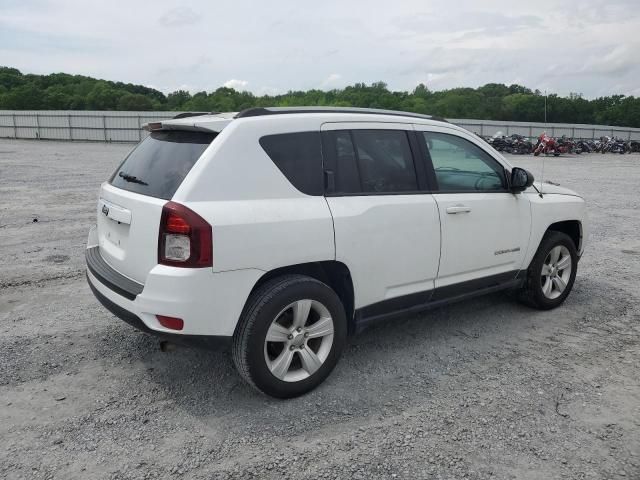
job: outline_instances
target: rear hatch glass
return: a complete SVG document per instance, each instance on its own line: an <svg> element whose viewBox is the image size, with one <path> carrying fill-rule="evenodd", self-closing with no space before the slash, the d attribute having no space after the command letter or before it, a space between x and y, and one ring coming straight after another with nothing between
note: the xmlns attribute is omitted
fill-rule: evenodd
<svg viewBox="0 0 640 480"><path fill-rule="evenodd" d="M179 130L154 131L134 149L125 159L108 182L115 187L140 194L168 200L172 198L175 192L200 156L216 136L217 132L202 132Z"/></svg>

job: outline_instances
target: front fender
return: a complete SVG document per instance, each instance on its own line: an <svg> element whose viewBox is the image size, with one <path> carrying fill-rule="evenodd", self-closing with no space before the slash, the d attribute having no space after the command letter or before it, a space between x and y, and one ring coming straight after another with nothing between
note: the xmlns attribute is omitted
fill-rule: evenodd
<svg viewBox="0 0 640 480"><path fill-rule="evenodd" d="M525 254L523 269L527 268L536 252L545 234L551 225L559 222L568 221L578 221L580 226L581 234L581 238L578 247L578 255L581 256L584 250L588 234L588 225L585 200L578 196L546 193L540 198L538 194L528 194L531 202L532 227L532 231L527 253Z"/></svg>

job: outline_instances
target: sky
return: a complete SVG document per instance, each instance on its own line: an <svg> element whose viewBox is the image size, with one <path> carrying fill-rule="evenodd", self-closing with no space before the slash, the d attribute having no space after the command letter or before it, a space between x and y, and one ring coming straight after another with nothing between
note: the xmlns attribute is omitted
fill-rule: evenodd
<svg viewBox="0 0 640 480"><path fill-rule="evenodd" d="M383 81L393 90L411 90L422 82L432 90L460 87L475 87L489 83L518 84L563 95L575 92L590 98L611 94L640 95L640 0L510 0L363 1L359 0L181 1L0 0L0 65L15 67L26 73L70 73L151 86L166 93L180 89L209 92L223 85L260 94L272 94L295 90L340 88L353 83Z"/></svg>

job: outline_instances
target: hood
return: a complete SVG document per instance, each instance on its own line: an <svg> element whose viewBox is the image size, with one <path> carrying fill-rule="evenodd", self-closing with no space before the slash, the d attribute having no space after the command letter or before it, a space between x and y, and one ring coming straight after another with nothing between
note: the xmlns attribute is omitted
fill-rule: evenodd
<svg viewBox="0 0 640 480"><path fill-rule="evenodd" d="M547 182L541 182L537 181L533 184L544 194L554 194L567 195L580 197L582 196L574 191L564 187L560 186L559 184ZM526 190L527 193L537 193L532 187Z"/></svg>

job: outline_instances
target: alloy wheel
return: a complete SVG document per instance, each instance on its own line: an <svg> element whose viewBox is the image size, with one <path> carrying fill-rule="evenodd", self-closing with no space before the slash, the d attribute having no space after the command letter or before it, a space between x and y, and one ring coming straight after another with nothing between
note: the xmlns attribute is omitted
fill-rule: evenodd
<svg viewBox="0 0 640 480"><path fill-rule="evenodd" d="M549 299L557 299L565 290L570 280L572 271L572 259L569 250L563 245L556 245L549 252L542 266L541 277L541 286L544 296Z"/></svg>
<svg viewBox="0 0 640 480"><path fill-rule="evenodd" d="M314 374L325 362L331 351L334 335L334 323L330 313L326 306L315 300L303 299L294 302L285 307L273 320L267 332L264 344L264 357L267 365L272 374L280 380L288 382L295 382L303 380Z"/></svg>

